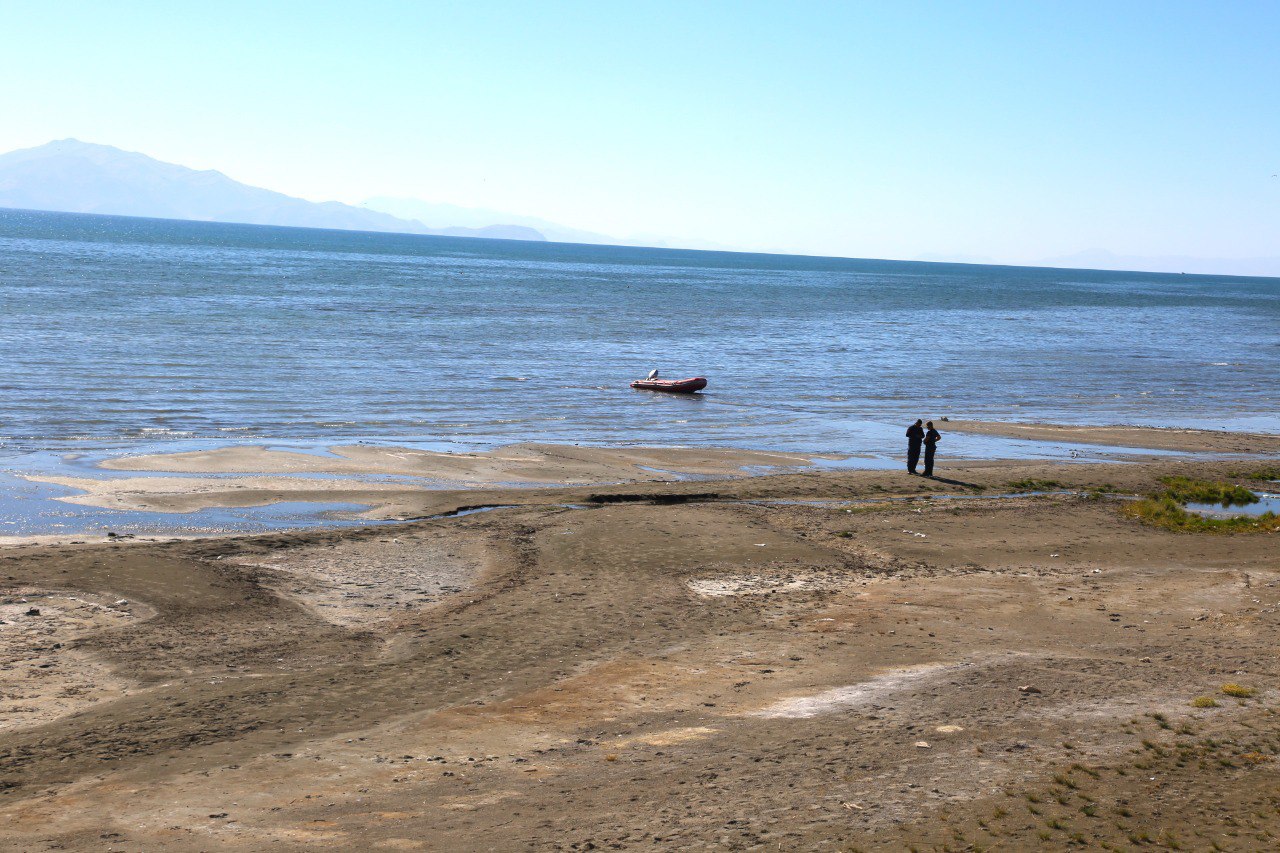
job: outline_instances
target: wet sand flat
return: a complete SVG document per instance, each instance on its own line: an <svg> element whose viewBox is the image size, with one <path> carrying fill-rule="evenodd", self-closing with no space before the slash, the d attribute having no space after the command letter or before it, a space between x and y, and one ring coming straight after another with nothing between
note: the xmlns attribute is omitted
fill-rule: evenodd
<svg viewBox="0 0 1280 853"><path fill-rule="evenodd" d="M942 429L968 433L1042 441L1106 445L1197 453L1280 454L1280 435L1265 433L1249 433L1220 430L1126 426L1085 426L1031 423L1026 424L988 421L952 421L939 425Z"/></svg>
<svg viewBox="0 0 1280 853"><path fill-rule="evenodd" d="M812 455L722 448L615 448L527 443L505 446L489 452L447 453L394 446L347 445L330 448L329 456L256 447L230 447L194 452L126 457L104 462L104 469L216 474L249 471L274 473L377 474L405 475L447 481L469 486L532 482L570 484L597 483L620 479L637 480L670 479L668 470L690 475L727 476L741 473L744 466L802 467L809 465Z"/></svg>
<svg viewBox="0 0 1280 853"><path fill-rule="evenodd" d="M21 697L30 719L0 716L0 836L9 849L309 850L776 849L1061 849L1105 843L1115 848L1272 849L1280 832L1279 711L1280 553L1275 534L1175 533L1137 523L1091 489L1141 493L1169 474L1223 478L1240 463L1165 459L1135 464L951 464L935 482L888 471L813 471L718 481L404 493L404 511L418 517L463 505L506 504L493 512L364 528L158 542L55 544L0 550L5 602L35 593L131 605L132 615L62 623L9 656L0 689L24 691L32 661L83 667L83 702L32 689ZM996 496L1031 478L1056 480L1055 494L1009 499Z"/></svg>

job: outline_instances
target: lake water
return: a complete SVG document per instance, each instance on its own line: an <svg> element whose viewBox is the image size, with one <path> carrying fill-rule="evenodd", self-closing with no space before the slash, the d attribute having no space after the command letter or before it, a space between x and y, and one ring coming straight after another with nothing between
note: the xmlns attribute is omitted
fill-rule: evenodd
<svg viewBox="0 0 1280 853"><path fill-rule="evenodd" d="M874 451L916 416L1280 428L1280 280L852 260L439 238L0 210L0 453L197 440L324 442L334 436L471 448L517 441L739 445L817 451ZM707 375L708 391L692 399L631 391L626 383L656 367L666 376Z"/></svg>

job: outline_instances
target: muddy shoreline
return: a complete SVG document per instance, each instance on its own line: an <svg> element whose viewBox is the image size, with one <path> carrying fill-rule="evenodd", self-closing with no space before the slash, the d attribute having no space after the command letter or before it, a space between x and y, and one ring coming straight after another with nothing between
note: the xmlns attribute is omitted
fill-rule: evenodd
<svg viewBox="0 0 1280 853"><path fill-rule="evenodd" d="M807 471L746 479L397 492L396 511L420 519L465 506L502 505L492 512L366 527L173 541L27 545L0 550L0 593L6 654L0 668L0 838L9 849L605 849L1066 848L1081 839L1128 847L1144 836L1193 848L1265 849L1280 830L1274 713L1280 705L1280 552L1275 535L1177 534L1126 519L1099 489L1140 494L1171 474L1223 479L1254 463L1164 457L1136 464L953 463L931 481L893 471ZM1006 499L1032 483L1054 494ZM1253 692L1245 698L1222 693L1233 682Z"/></svg>

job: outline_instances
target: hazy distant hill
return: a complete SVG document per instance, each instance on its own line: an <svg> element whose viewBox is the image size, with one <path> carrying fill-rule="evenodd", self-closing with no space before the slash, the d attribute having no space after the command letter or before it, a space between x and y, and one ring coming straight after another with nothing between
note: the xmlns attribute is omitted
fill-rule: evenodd
<svg viewBox="0 0 1280 853"><path fill-rule="evenodd" d="M240 183L214 170L198 171L109 146L68 139L0 155L0 207L125 215L192 220L527 240L546 240L536 229L521 225L493 224L481 228L459 227L431 228L412 220L336 202L316 203Z"/></svg>
<svg viewBox="0 0 1280 853"><path fill-rule="evenodd" d="M386 197L374 197L365 201L361 206L367 209L418 221L429 227L462 226L480 228L503 222L538 230L548 241L591 244L628 245L630 241L606 235L560 225L543 219L480 208L473 208L444 203L434 203L412 198Z"/></svg>
<svg viewBox="0 0 1280 853"><path fill-rule="evenodd" d="M714 251L744 251L733 247L701 240L668 238L655 235L634 235L625 238L569 227L540 218L481 208L474 208L444 203L429 202L413 198L380 196L367 199L360 207L422 222L429 227L443 227L445 223L457 226L482 227L500 223L509 223L534 229L551 242L707 250Z"/></svg>

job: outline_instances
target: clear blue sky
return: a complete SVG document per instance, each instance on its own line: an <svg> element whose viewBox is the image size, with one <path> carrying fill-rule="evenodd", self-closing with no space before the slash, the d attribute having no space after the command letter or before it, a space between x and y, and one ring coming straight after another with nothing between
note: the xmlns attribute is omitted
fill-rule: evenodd
<svg viewBox="0 0 1280 853"><path fill-rule="evenodd" d="M114 145L315 200L397 195L512 211L613 234L651 233L701 239L748 249L879 257L972 255L1019 263L1100 246L1124 255L1280 256L1280 121L1280 2L740 3L698 2L245 2L33 2L0 2L0 151L71 137Z"/></svg>

